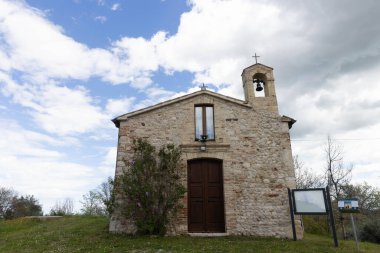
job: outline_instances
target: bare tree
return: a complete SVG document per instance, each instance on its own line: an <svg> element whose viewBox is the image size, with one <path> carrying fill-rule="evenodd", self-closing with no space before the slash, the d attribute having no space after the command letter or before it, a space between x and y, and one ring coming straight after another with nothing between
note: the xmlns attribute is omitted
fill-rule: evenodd
<svg viewBox="0 0 380 253"><path fill-rule="evenodd" d="M348 166L344 164L343 159L343 148L332 140L329 135L327 139L327 144L325 148L326 160L326 176L328 185L330 190L330 195L335 199L333 200L338 201L343 195L344 186L350 184L353 167L352 163ZM344 221L342 213L339 213L339 218L342 230L342 234L344 239L346 239L346 234L344 225Z"/></svg>
<svg viewBox="0 0 380 253"><path fill-rule="evenodd" d="M17 194L14 190L10 188L0 187L0 218L4 218L8 210L10 210L12 206L12 202L13 200L17 195Z"/></svg>
<svg viewBox="0 0 380 253"><path fill-rule="evenodd" d="M55 205L51 208L50 213L50 215L57 215L61 216L68 215L72 215L73 213L73 200L69 198L66 198L63 202L59 201L56 201Z"/></svg>
<svg viewBox="0 0 380 253"><path fill-rule="evenodd" d="M296 185L297 189L301 189L314 188L322 187L325 185L325 181L322 175L318 175L313 172L310 168L306 168L305 169L304 164L299 158L296 154L293 158L294 164L296 181Z"/></svg>
<svg viewBox="0 0 380 253"><path fill-rule="evenodd" d="M342 195L344 186L350 184L353 167L352 163L348 166L344 164L343 159L343 148L332 140L329 135L327 139L327 144L325 148L326 160L326 174L328 186L330 187L330 193L333 198L337 201Z"/></svg>

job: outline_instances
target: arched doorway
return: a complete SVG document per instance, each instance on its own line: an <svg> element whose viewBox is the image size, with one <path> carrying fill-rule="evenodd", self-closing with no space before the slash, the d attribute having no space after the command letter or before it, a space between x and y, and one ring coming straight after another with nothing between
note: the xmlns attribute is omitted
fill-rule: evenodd
<svg viewBox="0 0 380 253"><path fill-rule="evenodd" d="M188 161L188 232L225 232L224 198L223 189L223 169L221 160L211 159L197 159Z"/></svg>

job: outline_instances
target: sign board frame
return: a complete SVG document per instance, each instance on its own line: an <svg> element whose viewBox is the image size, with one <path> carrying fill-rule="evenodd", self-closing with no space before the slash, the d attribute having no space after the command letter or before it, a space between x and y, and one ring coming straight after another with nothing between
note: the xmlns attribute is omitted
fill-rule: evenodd
<svg viewBox="0 0 380 253"><path fill-rule="evenodd" d="M293 236L293 240L297 240L295 223L294 218L294 214L313 215L329 215L330 225L335 247L339 246L335 225L334 217L332 209L331 199L329 187L324 188L300 189L292 189L288 188L289 205L292 227ZM313 208L317 209L321 209L321 203L324 203L324 210L320 210L316 212L306 211L308 212L301 212L299 203L301 202L301 210L302 208L302 202L304 203L304 207L308 207L303 209L313 210ZM296 209L297 203L296 196L297 192L304 195L306 201L302 201L298 201L298 206L298 210ZM317 203L316 207L313 207L313 203L315 203L315 199ZM299 195L297 198L299 200ZM321 195L322 193L322 199Z"/></svg>
<svg viewBox="0 0 380 253"><path fill-rule="evenodd" d="M329 210L326 195L326 188L314 188L312 189L293 189L292 192L294 210L294 214L301 215L328 215ZM319 204L323 204L323 208L322 206L315 205L316 200Z"/></svg>
<svg viewBox="0 0 380 253"><path fill-rule="evenodd" d="M343 213L359 213L359 200L356 198L351 198L347 199L344 199L338 200L338 210Z"/></svg>

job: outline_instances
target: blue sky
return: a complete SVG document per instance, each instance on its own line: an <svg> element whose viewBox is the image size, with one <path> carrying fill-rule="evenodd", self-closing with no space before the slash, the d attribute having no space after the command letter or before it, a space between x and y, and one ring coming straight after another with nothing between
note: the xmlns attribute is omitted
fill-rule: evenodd
<svg viewBox="0 0 380 253"><path fill-rule="evenodd" d="M309 167L321 174L324 167L323 150L328 133L343 147L345 162L354 164L353 182L365 182L380 187L380 152L374 152L380 148L380 84L380 36L379 17L380 3L369 1L365 5L355 1L288 2L272 0L190 0L186 1L172 0L123 1L119 0L74 0L60 1L36 0L16 1L0 0L0 186L12 187L21 194L34 194L43 205L45 211L49 211L56 201L71 197L79 211L81 196L114 174L117 137L117 130L110 120L115 116L198 90L201 83L205 83L210 89L232 97L244 99L240 74L242 69L254 63L252 56L255 52L260 55L259 62L274 68L280 113L298 119L291 132L293 152Z"/></svg>

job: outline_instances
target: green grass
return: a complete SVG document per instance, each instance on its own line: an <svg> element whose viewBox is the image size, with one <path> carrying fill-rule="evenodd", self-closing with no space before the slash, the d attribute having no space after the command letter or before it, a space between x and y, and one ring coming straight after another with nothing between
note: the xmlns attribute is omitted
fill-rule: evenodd
<svg viewBox="0 0 380 253"><path fill-rule="evenodd" d="M13 252L114 252L218 252L329 252L356 252L354 241L340 241L340 248L334 248L332 238L308 234L305 236L304 240L296 242L282 239L235 236L212 238L196 238L188 236L164 237L135 237L120 235L109 234L107 231L107 219L100 217L89 217L76 216L72 217L66 217L58 220L42 221L38 220L22 219L7 221L0 221L0 253ZM360 243L361 252L380 252L380 245L368 243Z"/></svg>

